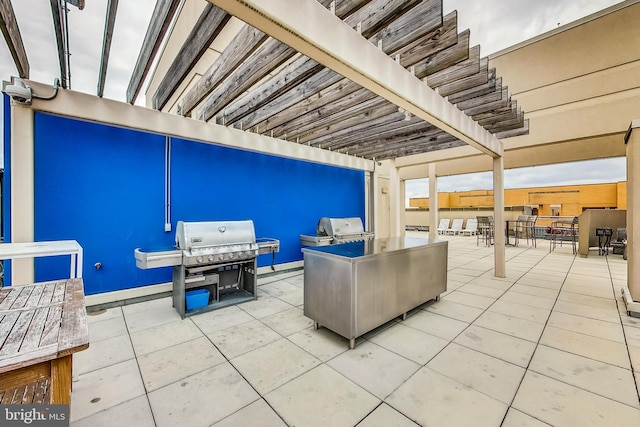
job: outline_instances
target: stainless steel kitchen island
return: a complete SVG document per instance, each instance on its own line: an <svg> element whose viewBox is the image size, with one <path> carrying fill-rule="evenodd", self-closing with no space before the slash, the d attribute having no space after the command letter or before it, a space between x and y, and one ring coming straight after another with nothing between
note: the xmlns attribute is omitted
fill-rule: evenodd
<svg viewBox="0 0 640 427"><path fill-rule="evenodd" d="M313 320L317 329L321 325L350 340L350 349L355 348L355 338L399 316L405 317L408 311L446 292L448 241L429 241L425 239L406 237L388 238L317 247L303 248L304 260L304 315Z"/></svg>

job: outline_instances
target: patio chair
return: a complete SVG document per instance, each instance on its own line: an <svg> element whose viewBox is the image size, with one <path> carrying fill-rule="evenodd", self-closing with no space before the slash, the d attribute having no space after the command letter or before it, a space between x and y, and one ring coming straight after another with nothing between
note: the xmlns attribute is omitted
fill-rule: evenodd
<svg viewBox="0 0 640 427"><path fill-rule="evenodd" d="M467 236L465 235L471 236L476 235L478 230L478 223L477 219L468 219L466 223L465 227L461 232L461 234Z"/></svg>
<svg viewBox="0 0 640 427"><path fill-rule="evenodd" d="M514 246L518 246L519 240L525 234L526 222L528 218L528 215L519 215L516 220L511 222L514 226L512 230L506 230L507 233L511 233L509 232L512 231L515 238Z"/></svg>
<svg viewBox="0 0 640 427"><path fill-rule="evenodd" d="M550 252L556 248L558 241L561 247L564 241L570 241L572 245L572 249L574 256L577 252L577 248L576 244L578 239L578 216L569 221L565 220L554 221L549 228L548 226L548 232L551 236L550 245Z"/></svg>
<svg viewBox="0 0 640 427"><path fill-rule="evenodd" d="M530 239L534 248L537 246L535 231L535 224L537 220L537 216L533 215L520 215L516 221L515 236L515 245L517 246L521 238L525 238L527 241L528 245Z"/></svg>
<svg viewBox="0 0 640 427"><path fill-rule="evenodd" d="M446 232L446 234L451 235L456 235L463 231L463 219L453 219L453 221L451 227Z"/></svg>
<svg viewBox="0 0 640 427"><path fill-rule="evenodd" d="M447 232L448 229L449 231L449 226L450 220L444 218L440 220L437 230L438 234L443 234Z"/></svg>
<svg viewBox="0 0 640 427"><path fill-rule="evenodd" d="M611 242L612 254L623 255L623 259L627 260L627 232L626 228L617 228L616 233L616 239Z"/></svg>
<svg viewBox="0 0 640 427"><path fill-rule="evenodd" d="M478 229L477 234L477 246L481 241L488 246L493 245L494 227L494 221L492 216L477 216Z"/></svg>

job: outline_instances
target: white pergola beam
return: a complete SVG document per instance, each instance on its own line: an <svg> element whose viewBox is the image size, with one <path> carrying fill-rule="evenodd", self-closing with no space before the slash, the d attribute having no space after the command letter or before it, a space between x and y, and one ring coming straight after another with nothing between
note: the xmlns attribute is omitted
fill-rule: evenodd
<svg viewBox="0 0 640 427"><path fill-rule="evenodd" d="M372 44L315 0L296 0L294 8L290 0L207 0L252 26L275 38L369 90L494 158L502 156L503 150L501 141L491 134L417 78L377 47Z"/></svg>

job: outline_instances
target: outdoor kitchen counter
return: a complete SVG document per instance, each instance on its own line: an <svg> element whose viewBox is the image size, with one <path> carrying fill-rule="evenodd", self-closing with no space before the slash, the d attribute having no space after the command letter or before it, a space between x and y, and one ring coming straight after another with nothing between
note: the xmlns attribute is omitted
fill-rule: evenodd
<svg viewBox="0 0 640 427"><path fill-rule="evenodd" d="M322 325L350 340L350 347L354 348L356 338L399 316L405 317L407 312L446 291L448 242L406 237L393 237L326 246L303 248L304 258L304 314L315 322L316 328Z"/></svg>

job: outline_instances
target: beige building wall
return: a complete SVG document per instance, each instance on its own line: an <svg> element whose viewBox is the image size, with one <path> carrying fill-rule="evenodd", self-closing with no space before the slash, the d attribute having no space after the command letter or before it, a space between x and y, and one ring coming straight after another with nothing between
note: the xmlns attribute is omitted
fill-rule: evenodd
<svg viewBox="0 0 640 427"><path fill-rule="evenodd" d="M626 209L626 182L615 183L527 188L509 189L505 190L506 219L514 219L519 215L524 213L525 207L532 208L537 207L537 215L542 216L551 216L557 214L561 216L578 216L588 209ZM460 192L444 192L438 193L438 200L447 208L439 212L440 218L474 218L478 215L492 215L494 202L492 190L476 190ZM429 198L411 198L407 211L407 225L426 225L429 217Z"/></svg>
<svg viewBox="0 0 640 427"><path fill-rule="evenodd" d="M600 158L625 156L626 152L623 139L631 120L640 117L640 14L640 1L628 0L605 10L496 53L490 56L490 67L495 67L530 123L530 134L502 140L505 148L504 162L506 169ZM443 153L429 153L413 156L397 161L404 169L404 179L426 178L419 164L437 161L437 176L444 176L493 170L491 159L468 147L460 147Z"/></svg>
<svg viewBox="0 0 640 427"><path fill-rule="evenodd" d="M547 144L565 141L578 141L572 149L579 151L583 145L586 149L583 155L591 155L588 140L595 138L606 138L598 143L611 145L611 155L624 155L623 137L631 121L640 116L640 13L640 3L627 1L620 6L615 6L600 13L597 19L584 19L567 25L544 35L490 56L490 66L495 67L530 121L530 134L504 140L509 149L516 150L531 144ZM528 153L532 164L553 163L555 159L543 150Z"/></svg>

